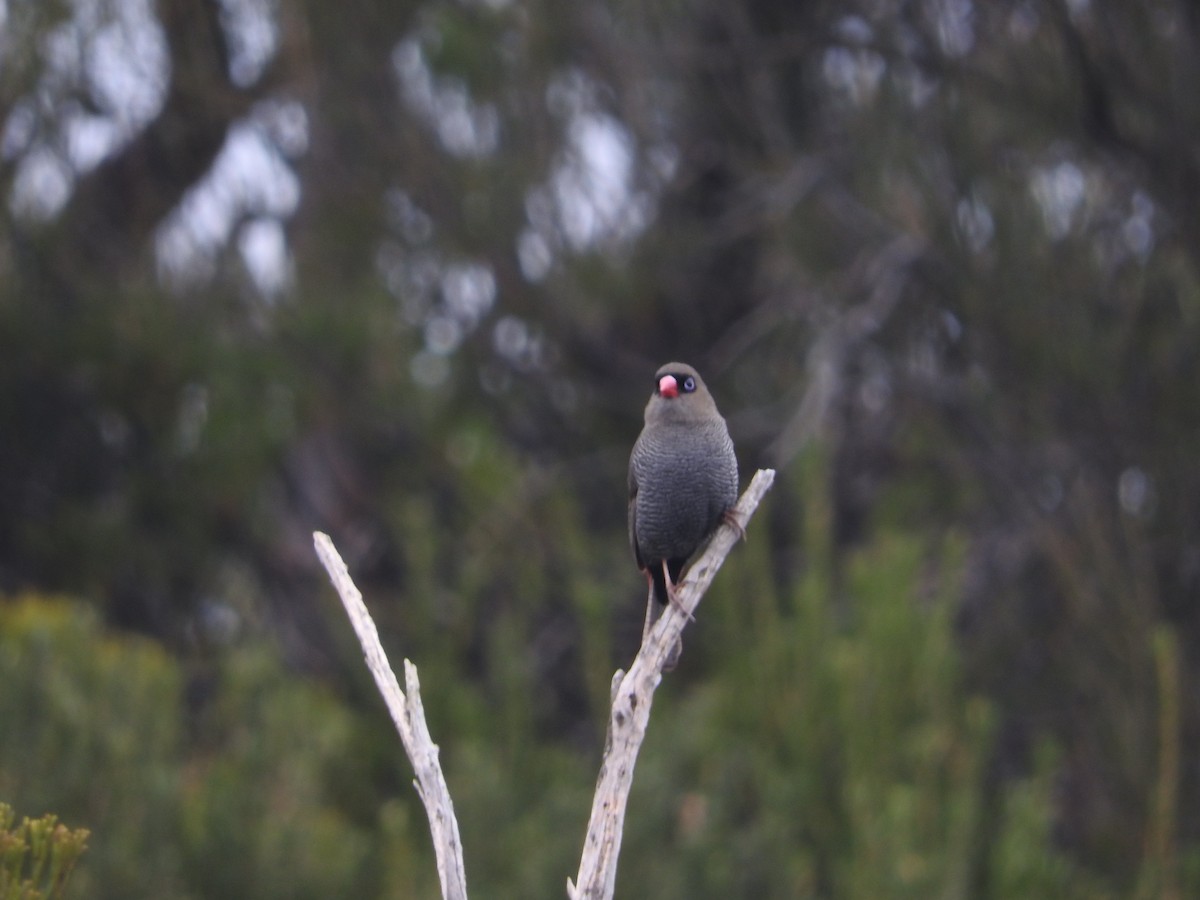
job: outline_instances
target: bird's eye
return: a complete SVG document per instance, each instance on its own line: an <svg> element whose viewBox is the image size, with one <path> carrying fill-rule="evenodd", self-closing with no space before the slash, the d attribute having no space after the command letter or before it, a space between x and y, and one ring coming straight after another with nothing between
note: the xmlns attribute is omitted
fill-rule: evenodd
<svg viewBox="0 0 1200 900"><path fill-rule="evenodd" d="M693 392L696 387L695 379L689 375L683 381L682 386L683 392Z"/></svg>

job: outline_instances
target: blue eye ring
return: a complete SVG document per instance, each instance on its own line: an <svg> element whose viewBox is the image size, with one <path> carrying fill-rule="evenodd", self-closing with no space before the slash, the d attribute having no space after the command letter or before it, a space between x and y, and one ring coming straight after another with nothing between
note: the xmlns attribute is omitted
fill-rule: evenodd
<svg viewBox="0 0 1200 900"><path fill-rule="evenodd" d="M682 381L682 389L686 394L694 391L696 387L696 383L694 377L688 376Z"/></svg>

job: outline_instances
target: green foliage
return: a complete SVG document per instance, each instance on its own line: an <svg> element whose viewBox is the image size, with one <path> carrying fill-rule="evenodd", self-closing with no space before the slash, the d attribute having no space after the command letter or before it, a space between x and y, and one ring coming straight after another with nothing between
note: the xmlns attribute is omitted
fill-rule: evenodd
<svg viewBox="0 0 1200 900"><path fill-rule="evenodd" d="M77 861L87 848L88 829L70 829L60 823L55 815L47 814L36 820L24 818L20 825L15 825L15 815L11 806L0 802L0 900L56 900L64 895L67 883Z"/></svg>
<svg viewBox="0 0 1200 900"><path fill-rule="evenodd" d="M178 665L153 642L135 638L109 639L100 634L93 614L78 605L27 598L0 606L0 717L0 792L20 808L45 809L87 826L96 835L86 863L73 881L81 896L137 897L149 887L170 884L178 860L177 806L180 705L182 681Z"/></svg>
<svg viewBox="0 0 1200 900"><path fill-rule="evenodd" d="M1042 747L1032 776L1006 786L998 812L1007 826L997 834L988 857L992 882L992 897L1039 897L1087 900L1105 900L1120 894L1095 874L1073 863L1065 854L1051 851L1055 841L1052 831L1056 773L1060 770L1058 756L1048 747Z"/></svg>
<svg viewBox="0 0 1200 900"><path fill-rule="evenodd" d="M95 834L90 854L71 883L76 895L90 898L279 897L375 896L386 865L391 880L414 879L433 863L429 858L384 859L374 825L364 828L333 792L334 767L353 767L354 719L327 691L288 674L266 648L236 650L194 689L208 692L189 716L183 693L185 678L181 665L148 640L103 635L90 612L79 605L28 598L0 606L0 757L0 791L24 807L51 809L89 826ZM428 838L404 830L413 846L425 848Z"/></svg>
<svg viewBox="0 0 1200 900"><path fill-rule="evenodd" d="M209 897L243 894L267 898L326 897L343 893L370 894L371 880L364 878L364 865L372 848L368 836L355 826L330 794L331 766L350 759L351 719L325 690L289 675L265 648L234 654L223 667L215 696L191 725L193 738L183 774L181 815L184 882Z"/></svg>
<svg viewBox="0 0 1200 900"><path fill-rule="evenodd" d="M658 705L636 786L622 882L661 897L979 897L1006 898L1091 896L1073 887L1078 876L1049 840L1050 769L1005 786L1000 810L988 809L985 791L995 728L994 707L965 691L951 623L962 565L962 540L950 539L932 553L918 539L889 537L855 555L840 598L820 568L811 569L792 597L776 598L758 584L723 612L706 601L698 631L713 627L713 616L721 617L721 654L710 659L720 669L693 694ZM758 565L752 543L722 576L737 579Z"/></svg>

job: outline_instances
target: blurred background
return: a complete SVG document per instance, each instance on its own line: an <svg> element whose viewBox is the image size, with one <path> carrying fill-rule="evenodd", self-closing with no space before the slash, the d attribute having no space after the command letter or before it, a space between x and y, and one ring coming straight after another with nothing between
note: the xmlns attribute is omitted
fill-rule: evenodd
<svg viewBox="0 0 1200 900"><path fill-rule="evenodd" d="M578 862L602 740L610 674L636 651L645 594L625 538L625 467L657 365L678 358L700 367L731 426L745 482L758 466L778 467L780 478L691 625L682 664L661 690L630 803L617 895L661 898L1200 897L1200 22L1200 7L1186 0L747 0L354 0L6 0L0 21L0 800L93 831L72 895L93 898L436 897L436 870L411 771L310 543L314 528L330 532L367 597L394 660L414 660L463 831L468 881L477 897L558 897Z"/></svg>

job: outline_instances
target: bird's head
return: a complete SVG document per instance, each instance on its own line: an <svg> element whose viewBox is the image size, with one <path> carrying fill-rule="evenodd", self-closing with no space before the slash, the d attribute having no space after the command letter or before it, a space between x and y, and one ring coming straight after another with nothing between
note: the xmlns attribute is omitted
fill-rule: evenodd
<svg viewBox="0 0 1200 900"><path fill-rule="evenodd" d="M714 401L696 370L686 363L672 362L661 366L655 374L654 391L646 408L646 423L665 423L705 421L719 416Z"/></svg>

